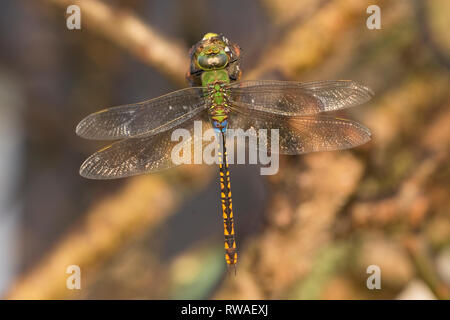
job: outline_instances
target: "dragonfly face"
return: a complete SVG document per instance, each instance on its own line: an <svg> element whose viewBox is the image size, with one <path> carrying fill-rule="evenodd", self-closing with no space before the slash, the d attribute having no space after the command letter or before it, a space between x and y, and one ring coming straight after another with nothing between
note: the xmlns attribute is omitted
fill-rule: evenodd
<svg viewBox="0 0 450 320"><path fill-rule="evenodd" d="M184 145L194 155L194 146L199 143L206 147L211 142L195 135L194 124L197 120L202 124L203 132L213 127L222 139L219 145L219 176L222 214L224 226L226 261L232 267L237 263L237 251L234 233L234 222L229 171L226 156L225 139L228 135L227 128L239 129L258 141L266 131L265 141L272 141L271 132L275 128L279 154L295 155L311 152L349 149L370 141L370 131L355 121L328 116L323 113L349 108L368 101L374 95L370 89L356 82L347 80L333 80L302 82L290 81L255 80L238 81L241 73L239 68L240 48L221 35L209 32L190 50L191 62L187 77L192 86L148 101L106 109L89 115L78 124L76 134L89 139L120 140L90 156L81 166L80 175L94 179L110 179L160 171L180 164L173 161L172 152L179 142L171 139L175 129L186 129L192 136ZM267 145L265 150L273 150Z"/></svg>
<svg viewBox="0 0 450 320"><path fill-rule="evenodd" d="M222 69L228 64L229 58L227 54L225 53L224 48L215 45L211 45L202 50L198 56L196 61L199 67L204 70Z"/></svg>

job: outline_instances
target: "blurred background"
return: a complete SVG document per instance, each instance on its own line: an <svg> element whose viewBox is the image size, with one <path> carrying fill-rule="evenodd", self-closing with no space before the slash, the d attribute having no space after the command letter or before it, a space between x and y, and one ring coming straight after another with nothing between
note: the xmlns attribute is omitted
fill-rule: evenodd
<svg viewBox="0 0 450 320"><path fill-rule="evenodd" d="M450 49L449 0L377 0L292 0L226 1L194 0L24 1L2 1L0 16L0 282L0 297L11 299L377 299L449 299L450 271L450 96L449 87ZM227 273L223 250L223 229L219 204L218 168L211 166L184 166L157 174L107 181L81 179L77 170L86 157L107 143L85 140L75 135L76 124L85 116L102 108L145 100L187 86L188 49L207 32L220 32L243 49L242 71L245 79L313 80L352 79L373 88L375 96L371 102L339 114L359 121L372 130L372 142L353 150L281 157L279 174L261 177L258 166L231 165L233 197L240 260L236 276ZM81 7L81 30L66 29L67 7L73 3ZM366 7L376 3L381 9L381 30L368 30ZM81 269L81 290L66 289L67 266L78 265ZM369 265L381 267L381 290L369 290L366 285Z"/></svg>

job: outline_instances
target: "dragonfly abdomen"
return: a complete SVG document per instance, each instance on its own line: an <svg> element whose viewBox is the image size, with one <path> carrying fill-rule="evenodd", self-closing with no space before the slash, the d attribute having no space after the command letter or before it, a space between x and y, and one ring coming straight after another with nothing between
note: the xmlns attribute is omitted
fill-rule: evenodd
<svg viewBox="0 0 450 320"><path fill-rule="evenodd" d="M219 156L221 160L219 167L222 211L223 213L224 233L224 239L225 257L226 261L229 266L235 266L237 262L237 253L234 229L234 221L232 204L232 200L230 180L230 174L228 166L227 159L224 134L222 132L222 140L221 147L219 144Z"/></svg>

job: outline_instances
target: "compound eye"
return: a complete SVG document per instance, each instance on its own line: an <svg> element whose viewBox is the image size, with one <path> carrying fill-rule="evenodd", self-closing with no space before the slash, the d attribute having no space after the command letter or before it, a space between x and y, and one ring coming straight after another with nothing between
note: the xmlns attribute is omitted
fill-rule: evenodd
<svg viewBox="0 0 450 320"><path fill-rule="evenodd" d="M218 53L220 54L201 55L199 56L197 61L199 66L203 69L213 69L222 68L226 66L228 62L228 55L224 53Z"/></svg>

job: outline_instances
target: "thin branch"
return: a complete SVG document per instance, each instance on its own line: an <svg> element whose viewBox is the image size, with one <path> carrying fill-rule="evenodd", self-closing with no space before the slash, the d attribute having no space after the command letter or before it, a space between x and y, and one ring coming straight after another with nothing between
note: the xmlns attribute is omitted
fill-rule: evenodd
<svg viewBox="0 0 450 320"><path fill-rule="evenodd" d="M416 270L421 279L425 282L430 289L436 296L440 300L449 300L449 289L439 278L435 269L432 259L427 251L426 244L425 240L419 236L409 236L405 241L405 246L409 253L414 264Z"/></svg>
<svg viewBox="0 0 450 320"><path fill-rule="evenodd" d="M161 35L150 26L142 21L130 12L114 10L109 6L99 1L93 0L44 0L47 2L64 10L70 5L78 5L81 10L81 16L82 30L87 30L90 32L96 33L113 42L148 65L157 69L165 75L181 86L186 86L185 73L189 64L188 57L188 49L180 45L174 40Z"/></svg>

